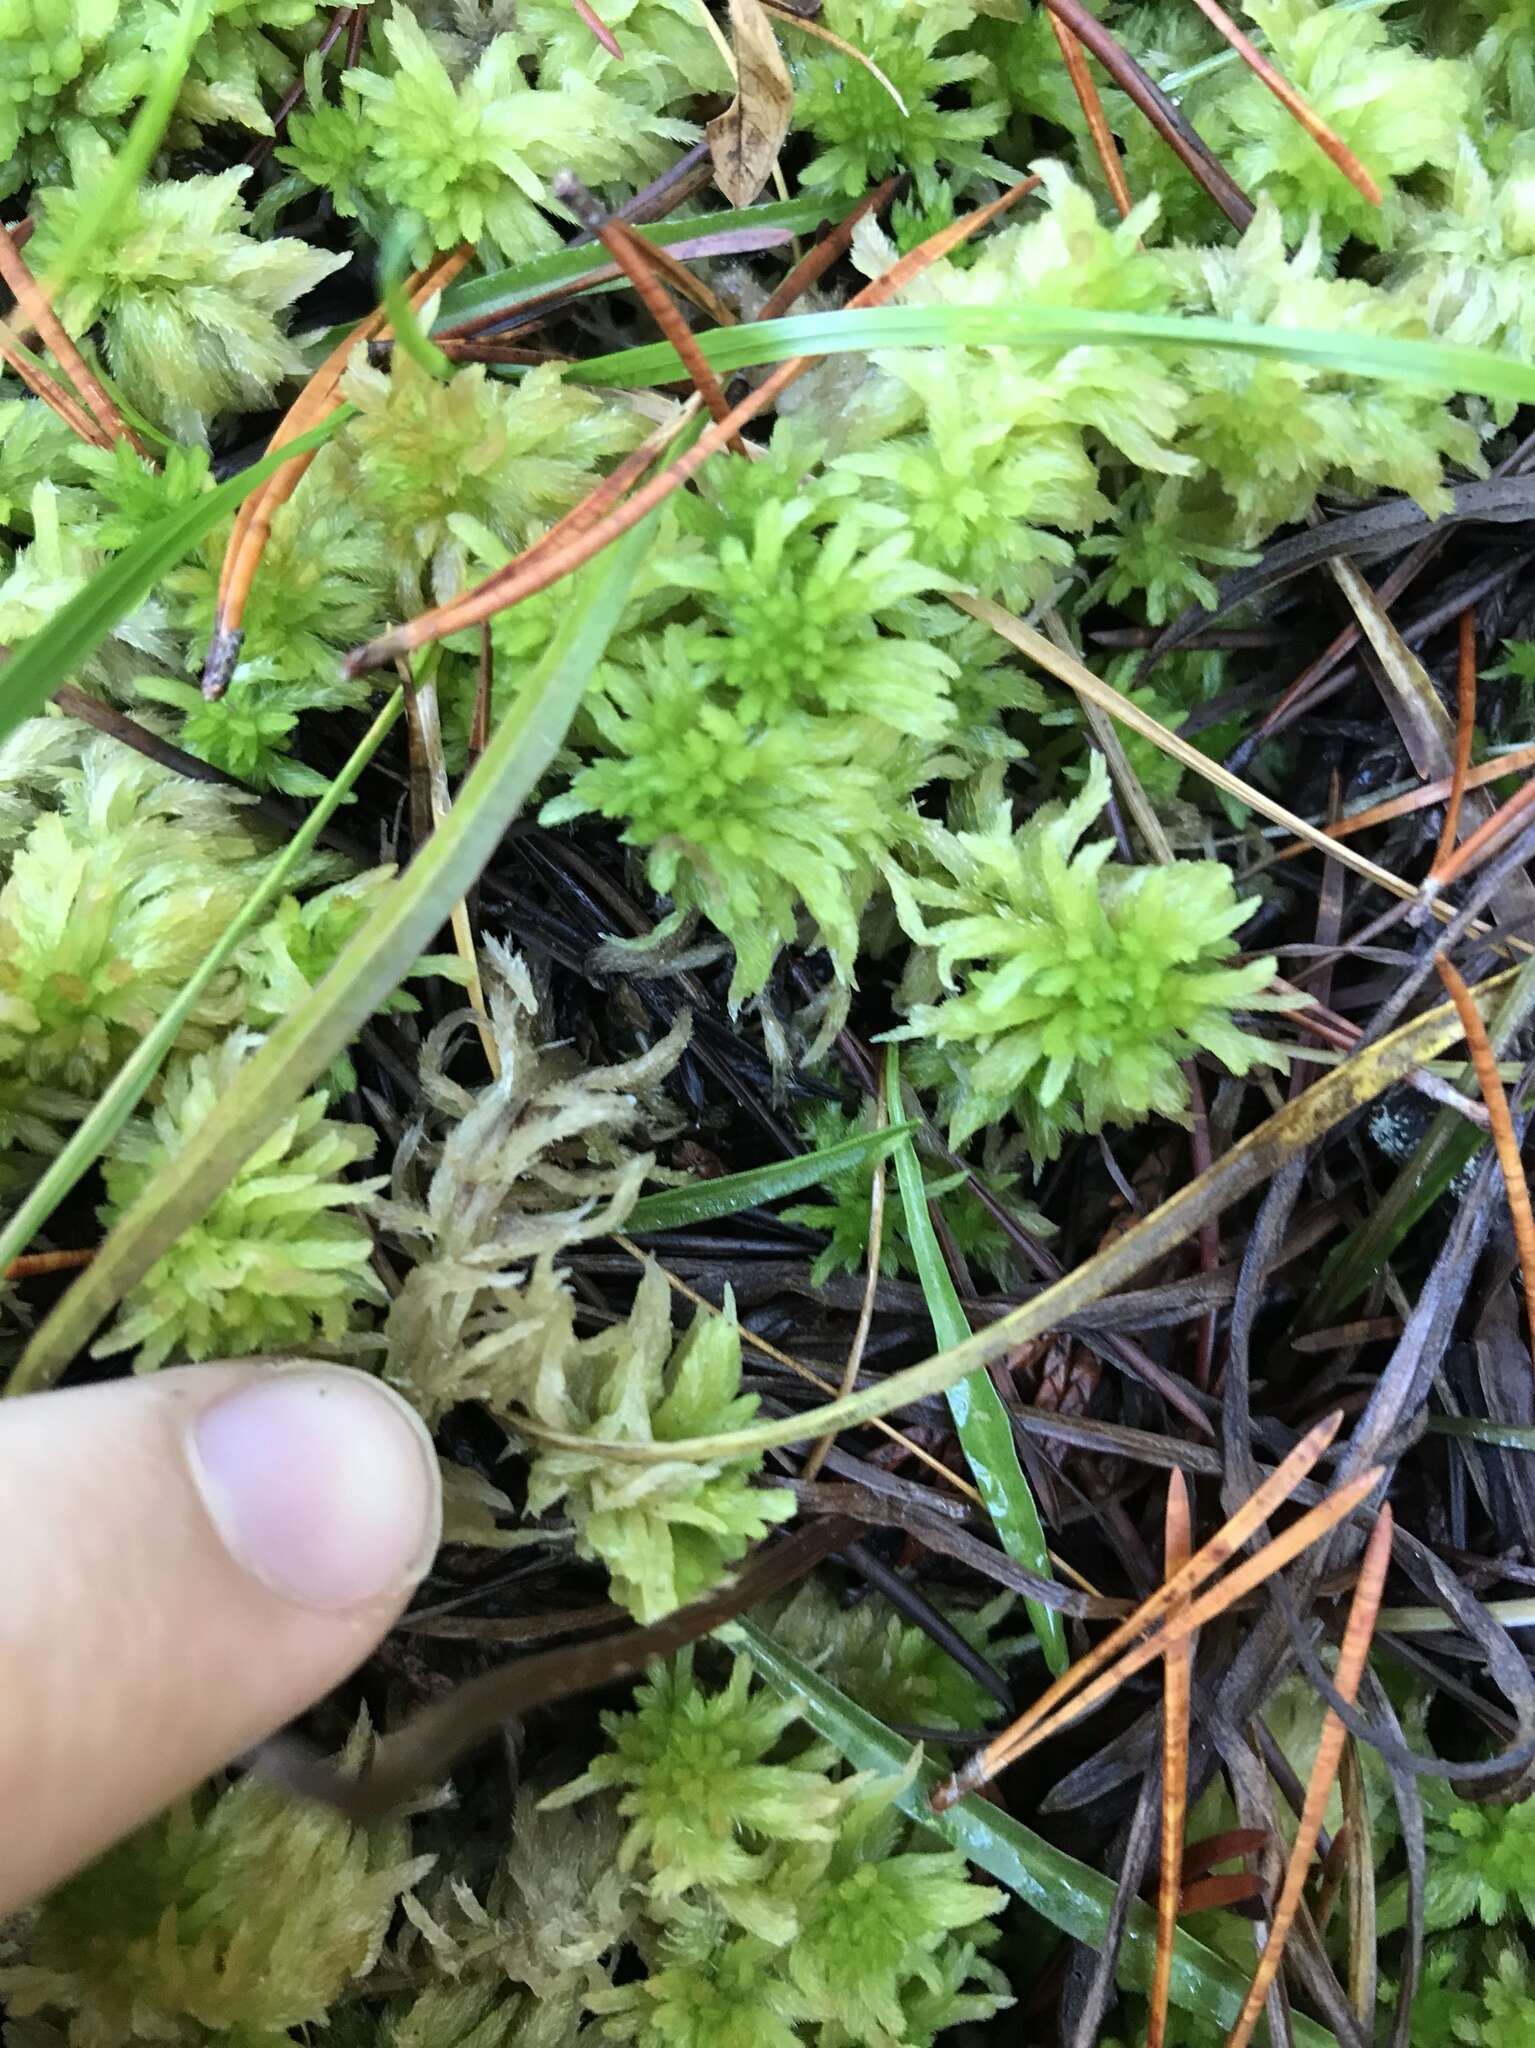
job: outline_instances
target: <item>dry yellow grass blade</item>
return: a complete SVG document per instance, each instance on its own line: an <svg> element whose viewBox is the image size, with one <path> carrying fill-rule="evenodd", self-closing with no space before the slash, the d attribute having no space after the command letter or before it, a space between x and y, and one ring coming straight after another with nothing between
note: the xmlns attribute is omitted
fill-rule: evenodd
<svg viewBox="0 0 1535 2048"><path fill-rule="evenodd" d="M1246 2048L1278 1971L1299 1906L1341 1754L1345 1730L1335 1711L1328 1709L1312 1770L1296 1836L1264 1950L1238 2020L1227 2037L1226 2048ZM1336 1690L1351 1706L1357 1695L1381 1602L1390 1555L1393 1520L1389 1506L1382 1509L1370 1537L1350 1608L1336 1673Z"/></svg>
<svg viewBox="0 0 1535 2048"><path fill-rule="evenodd" d="M452 798L443 749L437 688L434 679L413 680L406 662L399 665L405 688L409 739L413 757L419 760L425 784L425 807L429 822L417 821L416 844L441 825L451 808ZM486 1062L493 1079L501 1075L500 1054L488 1012L468 904L461 896L451 908L450 923L456 951L465 968L465 988Z"/></svg>
<svg viewBox="0 0 1535 2048"><path fill-rule="evenodd" d="M1402 901L1421 901L1442 921L1449 922L1454 908L1414 886L1319 827L1298 816L1180 738L1092 673L1078 658L1055 647L1048 638L988 599L956 594L950 601L987 625L1057 679L1214 786ZM1512 938L1502 943L1522 951L1531 951L1530 941Z"/></svg>
<svg viewBox="0 0 1535 2048"><path fill-rule="evenodd" d="M887 1162L882 1156L875 1164L871 1181L869 1223L866 1245L866 1277L858 1318L837 1391L839 1398L853 1391L870 1332L878 1293L884 1232ZM800 1475L805 1481L815 1480L835 1442L835 1431L821 1438L812 1448ZM875 1127L883 1127L887 1120L883 1094L877 1091L874 1100Z"/></svg>
<svg viewBox="0 0 1535 2048"><path fill-rule="evenodd" d="M979 1506L982 1497L974 1485L891 1424L882 1419L872 1425L951 1488ZM837 1394L836 1383L743 1325L740 1330L741 1341L826 1394ZM719 1307L662 1264L661 1271L672 1291L695 1307L719 1316ZM644 1264L648 1256L623 1233L615 1233L615 1242L639 1263ZM1083 1590L1093 1590L1082 1581Z"/></svg>

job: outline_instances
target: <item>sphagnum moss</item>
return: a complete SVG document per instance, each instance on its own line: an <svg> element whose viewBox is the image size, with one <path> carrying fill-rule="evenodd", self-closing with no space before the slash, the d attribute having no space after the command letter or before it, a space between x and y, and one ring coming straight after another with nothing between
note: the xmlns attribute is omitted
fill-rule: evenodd
<svg viewBox="0 0 1535 2048"><path fill-rule="evenodd" d="M847 1023L916 1039L904 1070L978 1171L928 1169L956 1284L1018 1288L1062 1182L1029 1183L1023 1161L1194 1115L1190 1062L1240 1077L1284 1058L1259 1030L1275 962L1244 950L1272 883L1237 883L1251 853L1192 783L1131 749L1178 857L1155 864L1111 839L1104 767L1071 714L948 598L966 592L1147 638L1288 526L1388 491L1437 513L1506 450L1501 415L1422 382L1360 379L1298 359L1095 340L836 358L807 378L748 454L714 462L664 511L584 706L475 914L486 1016L456 1012L436 956L401 995L142 1278L98 1347L127 1365L285 1349L381 1353L384 1373L452 1440L467 1489L569 1570L647 1620L719 1585L795 1502L759 1460L629 1466L539 1443L539 1429L655 1444L731 1429L763 1399L741 1344L763 1311L747 1270L678 1336L658 1264L614 1300L603 1247L680 1136L705 1168L734 1141L714 1095L723 1030L760 1034L763 1063L736 1092L792 1148L770 1089L809 1083L808 1142L852 1128L813 1059ZM712 1646L663 1666L533 1792L490 1843L436 1815L368 1836L243 1780L202 1793L67 1886L16 1935L9 2012L86 2048L133 2039L267 2048L306 2027L358 2048L566 2048L595 2036L650 2048L922 2048L945 2028L986 2021L1032 1973L1010 1928L1005 1972L985 1956L999 1899ZM346 25L298 0L219 0L199 23L166 130L137 184L96 206L177 24L164 0L16 0L0 5L0 187L28 217L36 272L68 259L56 302L150 451L94 448L9 376L0 395L0 641L21 648L256 448L320 351L309 332L368 304L381 257L475 244L470 279L559 250L569 234L549 185L567 167L616 205L653 177L708 230L711 203L668 175L734 90L717 38L685 0L481 0L395 0ZM1102 88L1136 205L1117 220L1043 10L1007 0L828 0L816 23L782 28L793 98L782 175L835 212L898 171L911 188L855 234L852 260L870 276L1033 163L1042 189L993 232L903 282L899 303L1145 313L1520 349L1535 327L1530 0L1255 3L1247 25L1383 189L1373 209L1184 0L1100 11L1256 203L1237 235L1113 83ZM341 394L356 409L277 514L246 610L243 658L221 703L197 692L228 523L121 614L71 678L137 747L50 712L0 737L0 1187L32 1181L169 1003L272 856L276 802L325 788L371 685L340 677L344 652L541 540L675 405L575 387L554 363L453 361L442 381L386 346L352 355ZM190 1014L160 1077L104 1158L102 1225L144 1198L260 1038L311 999L362 922L387 906L408 769L419 822L438 762L391 763ZM1521 2043L1533 2024L1526 1932L1535 1903L1525 1813L1430 1795L1432 1951L1414 2041ZM779 1615L800 1656L887 1720L962 1737L997 1707L974 1662L1024 1655L996 1610L940 1600L969 1662L872 1603L843 1611L817 1583ZM512 708L565 616L564 585L423 657L410 681L440 700L452 776ZM1253 680L1238 645L1114 673L1171 726ZM814 1234L812 1288L866 1256L869 1175L847 1174L778 1222ZM1529 644L1520 620L1476 710L1500 739L1525 737ZM709 289L754 311L785 267L770 241L702 271ZM559 353L623 340L604 295L542 336ZM1090 1345L1043 1360L1052 1402L1098 1384ZM900 1278L904 1239L886 1215L886 1282ZM1088 1147L1061 1163L1088 1191L1099 1155ZM647 946L590 948L652 924ZM529 879L561 875L552 912Z"/></svg>

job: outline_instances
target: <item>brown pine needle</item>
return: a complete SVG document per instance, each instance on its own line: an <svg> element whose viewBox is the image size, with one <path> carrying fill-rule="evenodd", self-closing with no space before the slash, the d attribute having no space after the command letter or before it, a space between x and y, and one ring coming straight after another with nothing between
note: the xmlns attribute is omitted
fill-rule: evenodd
<svg viewBox="0 0 1535 2048"><path fill-rule="evenodd" d="M1177 1910L1181 1917L1241 1905L1261 1905L1264 1896L1259 1878L1246 1871L1207 1876L1182 1886Z"/></svg>
<svg viewBox="0 0 1535 2048"><path fill-rule="evenodd" d="M758 320L776 318L787 312L849 249L857 226L867 216L881 212L895 196L903 181L900 176L892 176L870 193L839 223L819 239L793 267L773 290L757 315Z"/></svg>
<svg viewBox="0 0 1535 2048"><path fill-rule="evenodd" d="M12 293L18 310L35 330L42 344L51 354L106 437L107 445L124 438L140 455L148 457L143 444L121 416L115 404L54 311L48 292L33 276L10 229L0 223L0 278Z"/></svg>
<svg viewBox="0 0 1535 2048"><path fill-rule="evenodd" d="M1132 202L1118 150L1081 44L1071 30L1056 14L1050 12L1049 19L1113 199L1122 219L1132 211Z"/></svg>
<svg viewBox="0 0 1535 2048"><path fill-rule="evenodd" d="M81 1268L89 1264L95 1256L95 1248L54 1250L21 1255L6 1268L4 1277L8 1282Z"/></svg>
<svg viewBox="0 0 1535 2048"><path fill-rule="evenodd" d="M570 0L575 12L603 48L617 60L622 61L624 53L615 35L590 5L588 0Z"/></svg>
<svg viewBox="0 0 1535 2048"><path fill-rule="evenodd" d="M1279 1969L1300 1902L1342 1750L1346 1729L1330 1707L1325 1719L1293 1847L1263 1953L1237 2021L1227 2038L1226 2048L1246 2048ZM1368 1543L1350 1607L1337 1667L1336 1690L1351 1706L1357 1696L1383 1594L1390 1555L1394 1520L1388 1505L1380 1511Z"/></svg>
<svg viewBox="0 0 1535 2048"><path fill-rule="evenodd" d="M562 580L638 524L649 512L689 481L706 462L813 366L819 357L804 355L787 359L723 419L717 420L670 466L601 517L590 520L568 547L551 547L549 535L511 563L450 603L437 606L352 651L343 667L349 678L390 663L426 644L468 628ZM883 304L934 262L947 255L1036 187L1039 181L1032 176L930 237L846 302L854 310Z"/></svg>
<svg viewBox="0 0 1535 2048"><path fill-rule="evenodd" d="M1491 1123L1493 1141L1502 1173L1519 1256L1528 1327L1528 1340L1535 1348L1535 1219L1521 1153L1495 1055L1481 1013L1468 986L1452 963L1440 954L1434 964L1461 1021L1474 1070Z"/></svg>
<svg viewBox="0 0 1535 2048"><path fill-rule="evenodd" d="M1265 1830L1253 1828L1233 1828L1205 1838L1186 1847L1182 1860L1181 1874L1185 1884L1211 1871L1220 1864L1255 1854L1264 1849L1269 1838Z"/></svg>
<svg viewBox="0 0 1535 2048"><path fill-rule="evenodd" d="M1434 863L1436 869L1450 857L1458 838L1461 807L1467 784L1477 705L1476 622L1474 607L1469 606L1460 613L1458 670L1456 753L1443 828Z"/></svg>
<svg viewBox="0 0 1535 2048"><path fill-rule="evenodd" d="M1166 1653L1169 1646L1184 1639L1242 1599L1353 1513L1380 1481L1383 1468L1376 1466L1339 1488L1192 1603L1175 1606L1159 1629L1078 1695L1034 1727L1022 1741L1014 1744L1009 1762L1048 1741L1106 1700L1129 1678Z"/></svg>
<svg viewBox="0 0 1535 2048"><path fill-rule="evenodd" d="M1483 860L1516 822L1520 820L1535 802L1535 778L1532 778L1480 825L1433 869L1424 886L1425 893L1452 883Z"/></svg>
<svg viewBox="0 0 1535 2048"><path fill-rule="evenodd" d="M1384 197L1376 181L1337 134L1319 117L1298 92L1253 43L1215 0L1194 0L1197 7L1275 97L1364 198L1378 208Z"/></svg>
<svg viewBox="0 0 1535 2048"><path fill-rule="evenodd" d="M237 512L221 570L210 643L201 682L204 696L212 700L222 696L235 670L243 640L241 625L245 606L278 510L292 496L317 451L312 449L287 460L245 501ZM283 446L321 423L339 404L338 387L353 349L361 342L388 337L391 330L382 305L340 341L312 375L272 435L268 453ZM475 252L467 242L449 254L438 257L406 281L404 289L411 306L417 309L458 274Z"/></svg>
<svg viewBox="0 0 1535 2048"><path fill-rule="evenodd" d="M826 43L862 66L888 94L904 118L909 118L909 110L903 97L885 72L867 54L820 23L779 0L764 0L765 6L775 17Z"/></svg>
<svg viewBox="0 0 1535 2048"><path fill-rule="evenodd" d="M653 251L645 240L612 216L573 173L562 170L553 180L553 192L575 215L622 269L658 328L679 356L696 390L717 423L731 411L723 387L658 276ZM735 454L747 453L738 433L727 444Z"/></svg>
<svg viewBox="0 0 1535 2048"><path fill-rule="evenodd" d="M1163 1662L1164 1680L1162 1745L1161 1834L1155 1959L1149 2001L1146 2048L1164 2048L1182 1880L1182 1861L1187 1812L1190 1695L1193 1641L1191 1636L1166 1652ZM1164 1567L1169 1578L1185 1568L1191 1555L1191 1522L1187 1486L1181 1471L1175 1467L1169 1477L1165 1522Z"/></svg>
<svg viewBox="0 0 1535 2048"><path fill-rule="evenodd" d="M1131 1615L1062 1675L1012 1724L934 1792L933 1805L939 1812L1011 1762L1015 1744L1089 1679L1106 1668L1125 1649L1234 1557L1248 1537L1291 1495L1324 1454L1342 1423L1342 1411L1334 1411L1316 1424L1222 1528Z"/></svg>
<svg viewBox="0 0 1535 2048"><path fill-rule="evenodd" d="M24 348L7 323L0 321L0 358L32 393L52 410L87 445L108 450L112 445L110 436L62 385Z"/></svg>
<svg viewBox="0 0 1535 2048"><path fill-rule="evenodd" d="M1441 778L1328 824L1323 829L1328 837L1341 839L1447 800L1453 791L1453 778ZM1462 789L1470 790L1535 766L1535 744L1529 744L1467 769ZM1308 850L1306 841L1295 841L1275 856L1275 863L1299 857Z"/></svg>

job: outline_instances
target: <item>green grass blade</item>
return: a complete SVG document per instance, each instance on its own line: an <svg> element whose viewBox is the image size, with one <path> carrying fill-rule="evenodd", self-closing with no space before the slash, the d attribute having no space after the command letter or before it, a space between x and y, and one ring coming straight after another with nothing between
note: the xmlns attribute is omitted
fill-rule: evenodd
<svg viewBox="0 0 1535 2048"><path fill-rule="evenodd" d="M972 1795L941 1816L931 1813L927 1796L941 1774L929 1765L897 1797L898 1806L913 1819L926 1824L1060 1931L1094 1949L1101 1945L1117 1889L1112 1881L1029 1830L998 1808ZM731 1623L726 1639L743 1643L760 1675L854 1766L884 1776L898 1776L909 1763L910 1747L750 1621ZM1249 1981L1239 1969L1181 1930L1175 1940L1172 1989L1174 2002L1225 2029L1235 2022ZM1135 1990L1149 1984L1155 1947L1155 1922L1150 1907L1137 1903L1131 1909L1119 1960L1119 1981ZM1305 2016L1295 2015L1292 2022L1297 2048L1336 2048L1334 2035Z"/></svg>
<svg viewBox="0 0 1535 2048"><path fill-rule="evenodd" d="M1462 1438L1502 1448L1535 1453L1535 1426L1501 1422L1482 1417L1468 1416L1429 1416L1423 1425L1429 1434Z"/></svg>
<svg viewBox="0 0 1535 2048"><path fill-rule="evenodd" d="M184 0L169 46L157 57L155 81L140 106L122 146L110 168L90 200L46 280L50 295L68 285L83 252L100 240L106 222L125 207L148 168L169 121L189 65L194 46L207 27L211 14L209 0Z"/></svg>
<svg viewBox="0 0 1535 2048"><path fill-rule="evenodd" d="M377 269L380 298L396 343L427 375L438 381L447 381L454 375L454 366L444 352L430 340L404 287L410 238L408 229L398 223L388 234L379 253Z"/></svg>
<svg viewBox="0 0 1535 2048"><path fill-rule="evenodd" d="M881 1130L857 1135L824 1148L746 1171L641 1198L629 1216L629 1230L656 1231L728 1216L820 1184L843 1171L885 1157L916 1124L907 1122Z"/></svg>
<svg viewBox="0 0 1535 2048"><path fill-rule="evenodd" d="M441 825L383 897L308 999L275 1029L241 1071L213 1117L169 1164L154 1187L122 1218L100 1251L31 1339L6 1391L14 1395L53 1383L85 1346L96 1329L177 1237L200 1218L248 1157L273 1131L398 984L480 872L558 749L618 619L653 523L645 520L570 584L560 629L508 712Z"/></svg>
<svg viewBox="0 0 1535 2048"><path fill-rule="evenodd" d="M513 314L529 301L561 285L575 283L609 261L599 244L584 242L481 277L461 279L445 290L433 331L471 320L490 320ZM746 208L706 213L650 224L636 224L635 231L660 248L713 236L768 231L787 235L814 230L836 213L825 199L811 196ZM305 338L305 358L316 366L352 329L345 324ZM628 290L627 279L599 290Z"/></svg>
<svg viewBox="0 0 1535 2048"><path fill-rule="evenodd" d="M109 634L117 622L145 598L156 583L285 461L293 455L321 445L351 413L349 405L329 417L325 422L160 521L95 574L86 586L0 668L0 739L43 707L56 688L71 677Z"/></svg>
<svg viewBox="0 0 1535 2048"><path fill-rule="evenodd" d="M1037 1505L1021 1466L1007 1410L984 1367L946 1391L948 1403L966 1459L1004 1548L1014 1560L1041 1577L1054 1576ZM932 1222L920 1162L911 1136L901 1135L894 1156L906 1227L935 1338L941 1350L965 1343L973 1333L944 1260ZM1050 1672L1060 1676L1070 1661L1062 1616L1034 1601L1024 1602ZM886 1049L885 1078L886 1112L893 1122L903 1114L897 1046ZM895 1126L906 1134L913 1127L907 1124Z"/></svg>
<svg viewBox="0 0 1535 2048"><path fill-rule="evenodd" d="M24 1252L58 1206L110 1144L146 1091L204 989L234 954L241 941L276 900L289 879L316 844L320 835L403 709L403 690L397 688L342 769L276 858L219 939L121 1069L0 1234L0 1273Z"/></svg>
<svg viewBox="0 0 1535 2048"><path fill-rule="evenodd" d="M800 353L818 355L902 347L990 346L1071 347L1095 342L1217 346L1311 363L1343 373L1480 394L1526 404L1535 401L1535 365L1482 349L1337 332L1267 328L1199 316L1161 316L1032 305L992 307L935 305L891 307L796 315L700 333L696 338L710 366L724 373L775 362ZM567 377L584 383L635 385L669 383L687 375L671 344L661 342L597 357L566 370Z"/></svg>
<svg viewBox="0 0 1535 2048"><path fill-rule="evenodd" d="M599 246L587 242L479 278L458 281L444 293L438 326L512 313L527 299L580 277L607 258ZM712 211L652 224L637 224L634 231L660 248L702 236L757 230L781 230L787 233L809 232L836 214L836 208L823 197L812 196L719 212Z"/></svg>

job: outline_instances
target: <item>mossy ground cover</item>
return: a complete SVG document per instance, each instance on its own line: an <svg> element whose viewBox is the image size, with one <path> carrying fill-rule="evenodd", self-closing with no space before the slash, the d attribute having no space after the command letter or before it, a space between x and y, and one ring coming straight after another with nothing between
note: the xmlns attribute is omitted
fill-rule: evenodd
<svg viewBox="0 0 1535 2048"><path fill-rule="evenodd" d="M1535 658L1527 407L1535 400L1535 19L1526 0L1254 0L1236 25L1195 2L524 0L20 0L0 13L0 646L0 1257L9 1386L257 1354L340 1358L382 1373L433 1425L447 1476L450 1539L412 1617L303 1733L350 1772L316 1805L256 1769L214 1784L75 1879L3 1937L7 2048L342 2039L361 2047L924 2048L939 2036L1081 2043L1225 2040L1300 1838L1305 1910L1284 1946L1296 2041L1506 2044L1535 2040L1528 1618L1530 1401L1516 1161L1524 1124ZM1189 1482L1197 1542L1332 1409L1344 1432L1321 1480L1381 1469L1356 1518L1199 1634L1185 1735L1161 1746L1155 1664L939 1828L918 1763L954 1770L1161 1582L1168 1469ZM506 1662L502 1742L442 1752L384 1821L347 1795L423 1703ZM1341 1770L1301 1817L1368 1521L1389 1496L1398 1544ZM1165 1834L1162 1938L1151 1933L1162 1768L1189 1781ZM1149 1961L1182 1914L1165 2034Z"/></svg>

